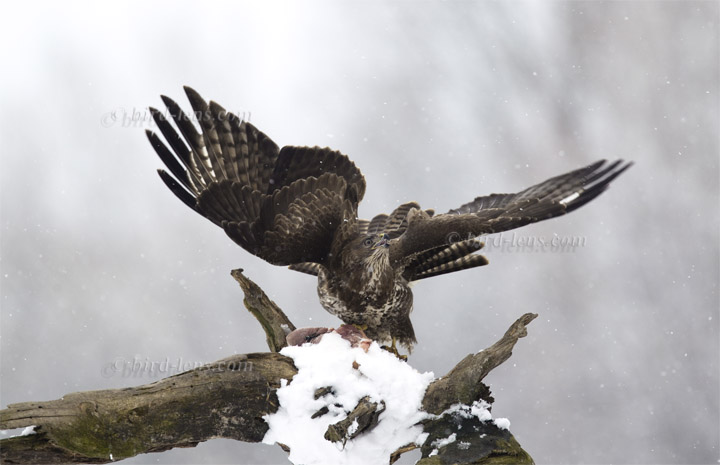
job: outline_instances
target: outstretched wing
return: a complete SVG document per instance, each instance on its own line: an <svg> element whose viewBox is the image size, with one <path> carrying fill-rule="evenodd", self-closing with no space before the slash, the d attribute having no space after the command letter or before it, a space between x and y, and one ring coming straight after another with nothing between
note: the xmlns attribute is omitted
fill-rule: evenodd
<svg viewBox="0 0 720 465"><path fill-rule="evenodd" d="M505 214L515 206L521 206L538 203L545 209L536 210L535 214L540 215L538 221L571 212L590 201L602 193L616 177L632 165L619 160L608 164L606 160L600 160L590 165L552 178L514 194L494 194L478 197L474 200L456 209L449 210L448 214L480 214L489 218ZM565 208L559 209L560 204Z"/></svg>
<svg viewBox="0 0 720 465"><path fill-rule="evenodd" d="M480 197L445 214L432 217L414 209L408 216L408 225L404 234L391 244L390 255L392 263L401 263L406 267L405 276L410 279L419 279L429 272L421 268L431 262L441 262L434 271L449 272L443 265L461 269L487 263L468 252L471 242L479 236L508 230L561 215L579 208L605 191L613 180L632 165L621 160L610 163L602 160L588 166L550 179L515 194L496 194ZM452 257L452 265L446 259ZM418 263L424 264L418 269Z"/></svg>
<svg viewBox="0 0 720 465"><path fill-rule="evenodd" d="M355 219L358 204L364 195L365 181L359 169L344 155L328 148L284 146L280 151L274 142L251 124L228 112L215 102L206 103L192 88L184 87L194 112L194 118L189 117L170 97L162 97L177 130L160 111L150 108L153 117L166 141L167 145L153 131L146 131L149 140L169 171L159 170L160 176L173 193L188 206L224 229L228 236L248 251L274 264L285 265L309 262L322 263L326 258L334 235L339 225ZM193 118L200 123L200 132L193 122Z"/></svg>

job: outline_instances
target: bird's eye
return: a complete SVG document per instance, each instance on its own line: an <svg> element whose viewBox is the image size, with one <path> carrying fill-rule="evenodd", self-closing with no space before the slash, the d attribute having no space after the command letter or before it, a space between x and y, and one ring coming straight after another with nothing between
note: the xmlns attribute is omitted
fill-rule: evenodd
<svg viewBox="0 0 720 465"><path fill-rule="evenodd" d="M372 238L368 237L363 242L363 244L364 246L369 248L370 247L373 245L373 241Z"/></svg>

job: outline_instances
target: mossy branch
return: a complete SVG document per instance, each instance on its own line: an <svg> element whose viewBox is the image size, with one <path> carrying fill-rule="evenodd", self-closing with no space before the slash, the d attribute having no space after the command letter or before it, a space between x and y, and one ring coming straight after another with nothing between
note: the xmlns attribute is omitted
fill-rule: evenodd
<svg viewBox="0 0 720 465"><path fill-rule="evenodd" d="M35 425L36 435L11 438L0 441L0 455L3 463L106 463L148 452L157 452L177 447L192 447L211 438L226 438L252 442L262 441L268 427L262 416L276 411L278 404L276 393L282 379L291 379L297 371L290 358L275 353L257 353L233 356L205 366L146 385L130 388L72 393L56 401L12 404L0 412L0 429L11 429Z"/></svg>
<svg viewBox="0 0 720 465"><path fill-rule="evenodd" d="M262 417L278 410L277 392L282 379L291 381L297 371L291 359L276 352L286 345L285 332L296 328L256 284L236 270L231 273L245 291L245 305L264 327L271 352L238 355L146 385L130 388L72 393L54 401L11 404L0 412L0 430L35 426L35 434L0 440L0 461L7 464L108 463L144 453L164 451L176 447L193 447L200 442L215 438L226 438L249 442L260 442L269 428ZM423 400L424 409L435 416L424 422L423 427L429 436L421 448L423 457L419 463L424 465L446 463L533 463L531 459L507 430L500 429L491 422L459 416L455 413L440 414L455 403L468 404L480 399L492 403L489 389L481 381L490 371L508 358L517 340L526 334L525 326L537 315L526 314L513 324L500 341L483 351L465 358L445 376L430 384ZM359 405L352 414L363 420L363 430L371 430L381 419L367 399L364 405ZM456 441L436 450L432 441L447 437L449 431L456 432ZM390 463L417 446L407 444L388 458ZM339 423L335 425L339 436L352 440Z"/></svg>

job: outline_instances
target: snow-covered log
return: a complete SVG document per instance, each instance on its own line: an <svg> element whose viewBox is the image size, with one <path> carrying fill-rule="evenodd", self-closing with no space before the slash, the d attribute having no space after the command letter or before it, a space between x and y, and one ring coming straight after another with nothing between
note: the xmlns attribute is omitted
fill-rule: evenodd
<svg viewBox="0 0 720 465"><path fill-rule="evenodd" d="M337 334L325 334L319 343L285 348L285 335L295 327L258 286L236 270L232 273L245 293L245 305L263 325L271 352L238 355L150 384L132 388L71 393L56 401L15 403L0 411L0 429L26 428L22 435L0 441L1 463L108 463L144 453L158 452L177 447L191 447L213 438L276 443L290 453L290 459L300 463L392 463L403 453L420 447L423 454L419 464L533 463L508 430L508 420L491 418L490 407L493 401L488 387L480 381L493 369L508 358L517 340L526 334L525 326L537 316L529 313L517 320L496 344L478 353L469 355L444 376L435 380L431 373L420 373L376 345L353 345ZM302 431L304 438L293 437L294 431Z"/></svg>

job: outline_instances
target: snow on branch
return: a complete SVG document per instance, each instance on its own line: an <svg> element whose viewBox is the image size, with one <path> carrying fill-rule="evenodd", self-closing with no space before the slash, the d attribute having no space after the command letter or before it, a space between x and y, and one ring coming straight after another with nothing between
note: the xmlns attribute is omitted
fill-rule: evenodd
<svg viewBox="0 0 720 465"><path fill-rule="evenodd" d="M289 458L296 463L393 463L401 454L419 447L422 453L421 465L444 463L533 463L530 457L513 438L506 419L493 419L490 410L493 399L481 379L510 356L512 349L536 315L527 314L518 319L495 345L460 361L446 376L435 379L431 373L420 373L376 344L352 343L342 333L328 332L315 344L287 347L286 335L295 328L285 314L239 269L231 273L245 292L245 305L263 326L271 352L236 355L199 368L146 385L131 388L71 393L55 401L14 403L0 411L0 429L26 428L25 434L0 441L0 462L9 464L76 463L108 463L148 452L159 452L177 447L191 447L212 438L226 438L249 442L277 443L290 454Z"/></svg>

